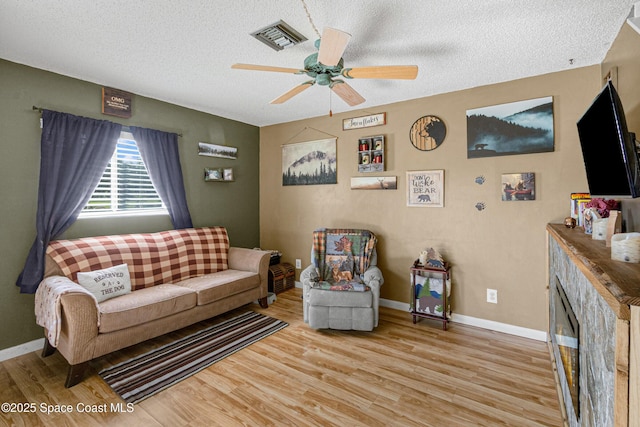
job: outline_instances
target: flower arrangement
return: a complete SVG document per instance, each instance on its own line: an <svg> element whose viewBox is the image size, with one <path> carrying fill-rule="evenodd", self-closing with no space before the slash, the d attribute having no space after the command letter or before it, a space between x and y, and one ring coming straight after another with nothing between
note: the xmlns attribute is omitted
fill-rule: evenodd
<svg viewBox="0 0 640 427"><path fill-rule="evenodd" d="M601 218L605 218L609 217L610 211L613 210L620 210L620 202L616 200L606 200L602 198L594 198L585 204L585 208L595 208L598 212Z"/></svg>

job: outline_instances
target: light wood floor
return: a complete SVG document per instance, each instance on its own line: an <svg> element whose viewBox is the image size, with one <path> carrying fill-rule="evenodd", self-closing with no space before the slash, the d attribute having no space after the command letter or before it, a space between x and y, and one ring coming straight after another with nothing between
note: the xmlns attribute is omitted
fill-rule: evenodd
<svg viewBox="0 0 640 427"><path fill-rule="evenodd" d="M58 353L42 360L38 351L0 363L0 402L35 403L35 413L0 413L2 423L13 426L64 425L82 426L123 425L131 426L292 425L383 426L496 426L559 426L563 425L549 354L545 343L452 323L447 331L442 331L440 322L421 320L414 326L408 313L382 307L380 326L373 332L333 331L314 331L303 323L300 290L294 289L278 295L278 300L266 310L254 304L229 313L226 317L252 309L288 322L288 327L213 365L207 369L132 407L130 412L111 412L110 405L122 402L96 373L100 370L200 328L202 324L99 358L91 363L91 375L78 385L65 390L66 362ZM71 413L44 414L47 405L71 405ZM79 411L101 410L106 407L107 412L89 413ZM204 324L217 323L218 318Z"/></svg>

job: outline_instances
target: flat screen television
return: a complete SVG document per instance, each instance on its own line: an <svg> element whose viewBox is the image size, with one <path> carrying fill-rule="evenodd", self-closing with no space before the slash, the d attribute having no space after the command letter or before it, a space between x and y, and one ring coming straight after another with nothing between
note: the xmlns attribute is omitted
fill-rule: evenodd
<svg viewBox="0 0 640 427"><path fill-rule="evenodd" d="M592 197L620 198L640 197L640 163L635 143L635 136L628 131L624 111L618 94L610 79L577 123L578 132L584 160L589 190Z"/></svg>

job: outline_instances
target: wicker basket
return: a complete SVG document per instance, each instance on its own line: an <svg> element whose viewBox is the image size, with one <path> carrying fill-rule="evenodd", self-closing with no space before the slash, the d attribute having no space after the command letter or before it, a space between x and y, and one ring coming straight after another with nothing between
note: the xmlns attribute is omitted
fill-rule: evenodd
<svg viewBox="0 0 640 427"><path fill-rule="evenodd" d="M278 294L287 290L295 287L295 271L293 266L287 262L269 266L268 279L268 290L277 294Z"/></svg>

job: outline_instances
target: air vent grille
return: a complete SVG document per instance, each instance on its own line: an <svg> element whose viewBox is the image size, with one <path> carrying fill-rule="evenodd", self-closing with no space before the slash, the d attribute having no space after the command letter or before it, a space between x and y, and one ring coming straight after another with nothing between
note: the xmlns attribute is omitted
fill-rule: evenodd
<svg viewBox="0 0 640 427"><path fill-rule="evenodd" d="M283 21L281 20L251 34L252 36L266 44L277 51L299 44L307 40L306 38Z"/></svg>

